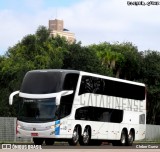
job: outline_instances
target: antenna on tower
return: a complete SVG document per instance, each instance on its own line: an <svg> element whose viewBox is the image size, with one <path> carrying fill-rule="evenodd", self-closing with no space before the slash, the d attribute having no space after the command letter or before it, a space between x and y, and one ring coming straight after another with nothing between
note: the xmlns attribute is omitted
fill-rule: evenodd
<svg viewBox="0 0 160 152"><path fill-rule="evenodd" d="M57 13L58 15L57 11L58 12L56 7L56 20L57 18Z"/></svg>

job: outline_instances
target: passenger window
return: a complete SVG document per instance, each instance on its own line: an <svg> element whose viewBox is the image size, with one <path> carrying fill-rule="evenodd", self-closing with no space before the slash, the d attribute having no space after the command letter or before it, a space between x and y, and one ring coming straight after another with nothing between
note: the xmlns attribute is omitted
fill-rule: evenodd
<svg viewBox="0 0 160 152"><path fill-rule="evenodd" d="M67 74L65 77L63 88L63 90L75 90L77 85L79 75L77 74Z"/></svg>
<svg viewBox="0 0 160 152"><path fill-rule="evenodd" d="M92 93L106 95L118 97L125 98L133 99L138 100L144 100L145 98L145 88L144 86L140 86L132 84L125 83L123 82L106 79L96 77L88 76L83 76L81 82L80 88L79 95L86 93Z"/></svg>
<svg viewBox="0 0 160 152"><path fill-rule="evenodd" d="M88 109L86 106L85 108L81 108L77 110L76 111L75 119L78 120L88 120Z"/></svg>
<svg viewBox="0 0 160 152"><path fill-rule="evenodd" d="M139 124L145 124L145 114L141 114L139 117Z"/></svg>
<svg viewBox="0 0 160 152"><path fill-rule="evenodd" d="M116 123L121 123L123 119L123 110L120 110L114 109L111 114L111 116L110 121Z"/></svg>
<svg viewBox="0 0 160 152"><path fill-rule="evenodd" d="M107 122L121 123L123 119L123 110L110 109L106 108L94 107L84 107L80 108L76 110L75 119L78 120L88 120L92 121Z"/></svg>

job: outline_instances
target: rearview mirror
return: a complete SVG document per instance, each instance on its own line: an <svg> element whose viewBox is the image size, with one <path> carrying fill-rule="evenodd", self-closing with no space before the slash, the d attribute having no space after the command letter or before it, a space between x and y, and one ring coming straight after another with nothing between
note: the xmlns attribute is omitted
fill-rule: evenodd
<svg viewBox="0 0 160 152"><path fill-rule="evenodd" d="M19 91L14 91L16 92L11 93L9 97L9 105L12 105L13 103L13 98L17 93L18 95Z"/></svg>
<svg viewBox="0 0 160 152"><path fill-rule="evenodd" d="M56 105L59 105L60 103L61 96L64 96L69 95L73 93L73 90L67 90L59 92L57 96L56 97Z"/></svg>
<svg viewBox="0 0 160 152"><path fill-rule="evenodd" d="M62 91L62 95L60 96L64 96L69 95L73 93L73 90L67 90L69 91L65 90L67 91Z"/></svg>

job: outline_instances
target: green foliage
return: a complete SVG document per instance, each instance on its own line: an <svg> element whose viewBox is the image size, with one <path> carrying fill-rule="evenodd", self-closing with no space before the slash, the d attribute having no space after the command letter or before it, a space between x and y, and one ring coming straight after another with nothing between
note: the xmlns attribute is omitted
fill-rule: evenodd
<svg viewBox="0 0 160 152"><path fill-rule="evenodd" d="M147 121L152 124L160 124L160 74L159 76L160 70L160 53L155 51L151 51L149 50L144 52L143 53L143 57L144 55L143 62L143 66L142 75L144 83L146 83L147 87L147 93L148 105L147 103L148 114Z"/></svg>
<svg viewBox="0 0 160 152"><path fill-rule="evenodd" d="M64 63L63 68L66 69L75 69L85 71L97 73L101 71L101 67L98 58L97 60L96 52L86 47L82 47L80 43L80 42L78 43L74 43L69 45L68 50L69 51L65 53L64 59Z"/></svg>
<svg viewBox="0 0 160 152"><path fill-rule="evenodd" d="M0 116L15 116L17 111L12 108L10 109L8 105L8 98L10 93L14 91L19 90L22 80L27 71L37 69L47 69L62 68L63 64L63 55L68 45L68 42L63 38L58 37L54 38L49 37L49 35L48 31L45 27L41 26L34 35L28 35L24 37L21 41L14 46L8 49L7 53L4 57L0 57L0 77L1 81L0 82L1 88L0 95ZM7 108L8 106L8 110L1 110Z"/></svg>
<svg viewBox="0 0 160 152"><path fill-rule="evenodd" d="M24 36L22 40L12 47L10 47L4 56L0 56L0 116L16 116L17 112L18 112L16 107L17 102L15 102L14 106L8 106L8 98L10 94L14 91L19 90L23 78L27 71L37 69L57 69L57 68L81 70L89 72L101 74L114 77L142 82L146 83L147 89L147 123L160 124L160 75L159 77L160 69L160 54L155 51L151 51L139 52L136 46L129 42L123 43L119 43L117 42L112 44L107 42L92 45L84 47L85 46L81 46L81 42L75 42L71 44L63 37L58 36L56 37L50 37L48 29L44 26L40 26L34 34Z"/></svg>

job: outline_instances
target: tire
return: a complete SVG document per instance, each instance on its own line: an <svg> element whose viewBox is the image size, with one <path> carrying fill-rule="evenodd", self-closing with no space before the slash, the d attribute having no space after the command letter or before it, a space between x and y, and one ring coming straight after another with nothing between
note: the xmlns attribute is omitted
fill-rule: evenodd
<svg viewBox="0 0 160 152"><path fill-rule="evenodd" d="M42 138L33 138L33 141L35 145L42 145L44 141L44 139Z"/></svg>
<svg viewBox="0 0 160 152"><path fill-rule="evenodd" d="M126 146L127 144L127 136L125 131L122 131L120 141L119 142L120 146Z"/></svg>
<svg viewBox="0 0 160 152"><path fill-rule="evenodd" d="M54 139L50 138L46 138L45 140L45 144L48 145L53 145L54 143Z"/></svg>
<svg viewBox="0 0 160 152"><path fill-rule="evenodd" d="M84 130L83 134L80 139L80 145L87 145L85 146L90 145L91 137L91 133L89 127L86 127Z"/></svg>
<svg viewBox="0 0 160 152"><path fill-rule="evenodd" d="M72 139L68 141L69 145L70 145L74 146L78 144L79 138L80 137L79 132L79 127L78 126L74 128L73 132Z"/></svg>
<svg viewBox="0 0 160 152"><path fill-rule="evenodd" d="M134 139L134 134L131 130L130 132L127 139L127 146L132 146Z"/></svg>
<svg viewBox="0 0 160 152"><path fill-rule="evenodd" d="M126 146L127 144L127 136L125 131L123 130L121 134L120 140L118 140L112 141L112 145L115 146Z"/></svg>

